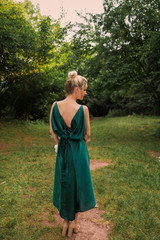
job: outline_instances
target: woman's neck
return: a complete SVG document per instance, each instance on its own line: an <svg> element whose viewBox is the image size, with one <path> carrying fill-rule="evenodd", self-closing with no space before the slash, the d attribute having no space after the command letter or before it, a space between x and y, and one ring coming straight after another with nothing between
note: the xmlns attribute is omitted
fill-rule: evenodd
<svg viewBox="0 0 160 240"><path fill-rule="evenodd" d="M74 102L72 101L76 102L77 99L75 95L73 94L71 94L67 96L66 99L66 100Z"/></svg>

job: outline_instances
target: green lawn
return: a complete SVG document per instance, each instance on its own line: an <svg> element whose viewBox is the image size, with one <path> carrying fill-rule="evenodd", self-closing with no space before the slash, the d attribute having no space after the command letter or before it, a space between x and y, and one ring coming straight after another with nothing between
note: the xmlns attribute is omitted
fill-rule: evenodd
<svg viewBox="0 0 160 240"><path fill-rule="evenodd" d="M106 210L103 214L104 219L109 222L114 226L110 239L121 240L129 240L133 239L138 240L159 240L160 232L160 162L155 157L151 157L149 152L160 152L160 117L146 117L132 116L130 117L104 118L91 122L91 142L88 143L90 158L111 163L109 167L92 172L93 182L96 195L100 209ZM54 176L55 157L54 148L54 143L49 134L49 128L47 124L39 122L34 123L13 121L8 123L2 122L0 125L0 132L1 176L0 185L1 195L0 202L1 220L0 224L1 228L0 239L16 239L29 240L34 239L39 240L43 239L52 240L64 239L61 235L61 230L59 226L56 226L54 217L55 209L52 204L52 192Z"/></svg>
<svg viewBox="0 0 160 240"><path fill-rule="evenodd" d="M160 151L160 117L144 117L132 116L130 117L108 118L103 118L98 121L92 123L92 142L88 145L93 148L91 155L92 158L111 160L111 165L104 169L96 171L93 176L94 182L94 186L98 199L100 208L105 210L103 217L114 224L114 228L110 239L120 240L129 240L133 239L138 240L160 240L160 162L155 158L150 156L149 151Z"/></svg>

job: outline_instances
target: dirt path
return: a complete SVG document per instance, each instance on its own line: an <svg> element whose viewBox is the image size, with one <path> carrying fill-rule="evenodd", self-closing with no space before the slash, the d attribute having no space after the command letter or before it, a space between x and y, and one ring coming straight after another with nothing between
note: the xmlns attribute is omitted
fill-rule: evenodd
<svg viewBox="0 0 160 240"><path fill-rule="evenodd" d="M154 152L156 151L152 152L154 151L149 151L150 156L153 157L155 157L160 163L160 152Z"/></svg>
<svg viewBox="0 0 160 240"><path fill-rule="evenodd" d="M110 229L111 231L111 225L102 218L101 215L103 212L104 211L100 211L97 206L95 208L83 213L79 213L78 218L78 223L79 231L77 234L73 234L71 238L66 237L67 240L108 240L107 234L108 236ZM91 170L94 170L98 168L102 168L109 165L109 163L104 163L93 160L90 160L90 166ZM57 224L62 226L63 220L59 215L60 214L55 214L54 216L56 220Z"/></svg>

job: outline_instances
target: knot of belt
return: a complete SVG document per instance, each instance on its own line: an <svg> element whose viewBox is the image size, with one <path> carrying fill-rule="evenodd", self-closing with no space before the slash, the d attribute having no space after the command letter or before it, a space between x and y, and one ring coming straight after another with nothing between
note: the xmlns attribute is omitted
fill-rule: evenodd
<svg viewBox="0 0 160 240"><path fill-rule="evenodd" d="M68 158L69 156L72 157L71 152L69 148L70 148L70 137L69 135L65 135L60 138L60 151L61 159L60 163L61 167L61 180L62 182L65 181L65 177L67 177L69 173L69 161L68 163L69 159ZM67 155L67 154L68 150L70 154Z"/></svg>

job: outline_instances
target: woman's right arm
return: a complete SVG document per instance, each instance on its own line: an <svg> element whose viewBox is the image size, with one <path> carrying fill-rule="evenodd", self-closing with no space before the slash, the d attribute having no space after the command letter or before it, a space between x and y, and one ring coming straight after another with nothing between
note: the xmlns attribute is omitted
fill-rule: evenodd
<svg viewBox="0 0 160 240"><path fill-rule="evenodd" d="M90 140L90 124L89 115L89 111L87 106L83 106L84 112L85 117L86 129L85 133L84 138L86 142Z"/></svg>
<svg viewBox="0 0 160 240"><path fill-rule="evenodd" d="M59 140L57 136L53 131L52 129L51 118L53 109L55 102L54 102L51 108L50 115L50 132L53 138L58 145L59 141Z"/></svg>

